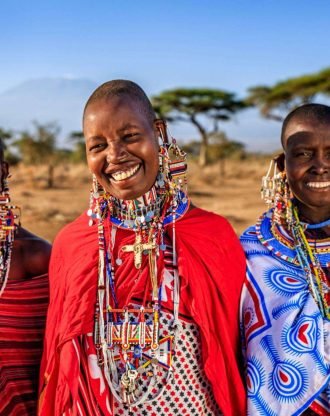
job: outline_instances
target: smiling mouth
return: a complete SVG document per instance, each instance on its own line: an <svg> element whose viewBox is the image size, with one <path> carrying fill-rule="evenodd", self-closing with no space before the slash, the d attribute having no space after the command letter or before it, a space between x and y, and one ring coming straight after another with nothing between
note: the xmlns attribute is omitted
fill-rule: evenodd
<svg viewBox="0 0 330 416"><path fill-rule="evenodd" d="M139 170L140 166L140 164L138 164L127 170L119 171L112 173L111 176L115 181L122 181L131 177Z"/></svg>
<svg viewBox="0 0 330 416"><path fill-rule="evenodd" d="M330 181L326 182L309 182L306 184L309 188L314 189L319 189L326 188L330 186Z"/></svg>

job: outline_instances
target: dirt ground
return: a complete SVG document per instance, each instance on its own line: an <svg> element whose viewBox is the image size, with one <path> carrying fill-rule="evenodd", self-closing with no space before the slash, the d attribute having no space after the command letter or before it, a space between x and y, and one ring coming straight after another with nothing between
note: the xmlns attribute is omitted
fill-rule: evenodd
<svg viewBox="0 0 330 416"><path fill-rule="evenodd" d="M22 226L52 242L58 231L66 224L74 219L88 207L91 176L85 165L65 165L55 167L55 189L45 189L47 167L30 167L18 166L11 169L12 176L10 183L12 202L22 207ZM232 224L239 235L245 228L255 222L257 217L267 208L260 198L260 181L267 169L269 161L265 158L254 160L250 159L238 161L231 160L226 162L225 178L220 176L220 165L213 165L201 170L193 161L189 165L188 177L189 183L189 193L195 205L225 216Z"/></svg>

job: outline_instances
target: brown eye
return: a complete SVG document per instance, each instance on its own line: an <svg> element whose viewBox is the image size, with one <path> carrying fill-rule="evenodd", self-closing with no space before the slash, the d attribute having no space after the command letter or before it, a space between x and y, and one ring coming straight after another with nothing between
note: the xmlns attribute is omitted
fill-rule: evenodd
<svg viewBox="0 0 330 416"><path fill-rule="evenodd" d="M296 152L295 157L305 159L310 158L312 157L312 153L311 151L304 150Z"/></svg>
<svg viewBox="0 0 330 416"><path fill-rule="evenodd" d="M138 139L139 135L138 133L132 133L124 135L123 139L127 142L132 142Z"/></svg>
<svg viewBox="0 0 330 416"><path fill-rule="evenodd" d="M98 143L100 144L95 144L89 147L89 151L92 152L97 152L103 149L106 145L102 143Z"/></svg>

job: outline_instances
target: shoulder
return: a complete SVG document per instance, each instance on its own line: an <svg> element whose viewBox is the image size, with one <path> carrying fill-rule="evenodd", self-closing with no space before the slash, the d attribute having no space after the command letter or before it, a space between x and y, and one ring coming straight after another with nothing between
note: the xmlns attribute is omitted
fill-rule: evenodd
<svg viewBox="0 0 330 416"><path fill-rule="evenodd" d="M98 227L96 223L89 227L89 218L86 211L72 222L63 227L57 235L54 241L52 253L52 257L70 258L71 256L75 257L79 254L80 257L84 255L88 252L90 253L91 247L97 248Z"/></svg>
<svg viewBox="0 0 330 416"><path fill-rule="evenodd" d="M257 233L256 228L256 224L250 226L245 230L243 232L239 238L242 245L243 245L252 241L258 241Z"/></svg>
<svg viewBox="0 0 330 416"><path fill-rule="evenodd" d="M229 253L238 253L239 256L243 257L243 252L236 234L233 228L227 219L219 215L200 208L192 208L183 218L179 220L176 226L178 240L187 246L197 246L199 251L204 251L212 253L212 255L229 255Z"/></svg>
<svg viewBox="0 0 330 416"><path fill-rule="evenodd" d="M197 207L193 207L178 223L178 224L182 223L182 226L193 227L201 232L205 231L206 234L217 232L217 233L234 232L232 227L228 220L222 216L217 214Z"/></svg>
<svg viewBox="0 0 330 416"><path fill-rule="evenodd" d="M19 226L17 233L14 244L15 252L18 257L21 261L25 271L28 275L32 276L36 276L46 274L48 271L48 267L51 251L51 244L47 241L23 228Z"/></svg>
<svg viewBox="0 0 330 416"><path fill-rule="evenodd" d="M265 228L265 225L268 229L270 225L269 218L271 212L269 211L262 214L259 218L255 224L249 227L241 234L240 238L240 242L247 257L251 255L262 254L269 254L269 251L263 245L260 240L260 232L261 228Z"/></svg>
<svg viewBox="0 0 330 416"><path fill-rule="evenodd" d="M88 224L89 218L86 211L78 217L73 221L64 226L59 232L56 236L54 242L54 247L63 244L67 245L73 242L77 242L80 238L88 236L90 234L97 234L97 226L95 223L91 228Z"/></svg>

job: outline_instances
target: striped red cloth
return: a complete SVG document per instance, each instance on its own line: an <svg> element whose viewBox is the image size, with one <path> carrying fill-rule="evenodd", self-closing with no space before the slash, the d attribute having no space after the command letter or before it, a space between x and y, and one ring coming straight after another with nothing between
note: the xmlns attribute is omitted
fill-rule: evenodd
<svg viewBox="0 0 330 416"><path fill-rule="evenodd" d="M8 281L6 288L0 299L0 416L23 416L36 414L39 368L41 358L46 314L48 302L48 275L44 275L20 281Z"/></svg>

